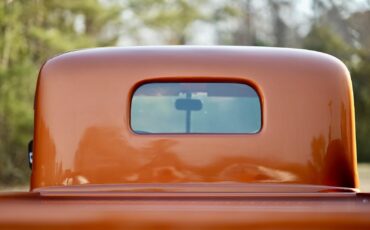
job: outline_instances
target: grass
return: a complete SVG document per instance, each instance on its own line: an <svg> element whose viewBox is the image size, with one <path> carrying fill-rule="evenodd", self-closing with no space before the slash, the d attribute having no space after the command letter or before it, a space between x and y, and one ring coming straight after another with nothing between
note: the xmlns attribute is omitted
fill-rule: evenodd
<svg viewBox="0 0 370 230"><path fill-rule="evenodd" d="M362 163L358 165L358 168L360 180L360 188L361 192L366 192L370 193L370 163Z"/></svg>

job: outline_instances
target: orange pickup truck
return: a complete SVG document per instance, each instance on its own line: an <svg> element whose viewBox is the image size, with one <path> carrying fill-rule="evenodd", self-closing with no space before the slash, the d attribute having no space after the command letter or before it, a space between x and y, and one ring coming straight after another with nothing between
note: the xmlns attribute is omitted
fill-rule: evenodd
<svg viewBox="0 0 370 230"><path fill-rule="evenodd" d="M35 101L35 125L31 159L32 171L30 192L0 195L0 229L226 229L370 229L370 194L360 193L357 171L353 95L350 75L344 64L332 56L312 51L276 48L230 47L135 47L131 48L100 48L71 52L49 59L40 70Z"/></svg>

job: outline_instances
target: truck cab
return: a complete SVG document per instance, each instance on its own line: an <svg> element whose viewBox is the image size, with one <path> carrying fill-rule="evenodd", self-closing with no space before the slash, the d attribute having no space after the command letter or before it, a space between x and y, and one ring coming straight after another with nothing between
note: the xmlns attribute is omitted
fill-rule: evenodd
<svg viewBox="0 0 370 230"><path fill-rule="evenodd" d="M232 227L262 229L314 229L351 228L366 229L370 227L370 215L369 194L360 193L357 169L353 95L350 74L343 63L330 55L304 50L277 48L235 47L176 47L97 48L66 53L48 60L40 69L35 100L35 128L32 147L33 151L30 193L10 195L1 199L3 211L17 199L23 201L14 208L20 215L27 210L33 210L23 223L38 227L72 226L99 229L109 226L143 228L209 228L228 229ZM11 214L0 215L0 226L19 226ZM60 210L64 213L65 222L58 222Z"/></svg>

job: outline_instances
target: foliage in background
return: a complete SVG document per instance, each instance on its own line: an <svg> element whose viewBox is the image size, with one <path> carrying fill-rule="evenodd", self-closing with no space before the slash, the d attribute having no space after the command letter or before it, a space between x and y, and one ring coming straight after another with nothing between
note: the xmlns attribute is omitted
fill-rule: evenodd
<svg viewBox="0 0 370 230"><path fill-rule="evenodd" d="M64 0L0 0L0 185L23 184L27 182L29 175L26 150L28 141L32 138L33 126L33 101L37 72L44 61L53 56L66 51L90 47L133 44L168 44L172 45L199 44L199 37L214 44L239 45L259 45L304 48L320 51L334 55L346 63L351 72L355 92L358 157L359 161L370 161L370 76L370 2L364 7L355 9L352 7L368 0L345 1L323 0L309 0L310 14L303 14L299 9L303 1L283 0L241 0L235 1L217 0Z"/></svg>
<svg viewBox="0 0 370 230"><path fill-rule="evenodd" d="M50 0L46 1L34 0L25 0L11 1L0 1L0 184L21 184L27 182L30 171L27 165L27 143L32 139L33 125L33 101L37 72L43 61L62 52L87 47L114 45L120 35L114 29L121 24L120 17L121 10L117 5L101 4L98 0L76 1L68 1Z"/></svg>

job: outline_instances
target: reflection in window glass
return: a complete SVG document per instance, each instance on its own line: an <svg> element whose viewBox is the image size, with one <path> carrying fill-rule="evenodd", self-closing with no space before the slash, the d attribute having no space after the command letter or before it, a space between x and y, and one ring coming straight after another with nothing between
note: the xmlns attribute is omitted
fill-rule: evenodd
<svg viewBox="0 0 370 230"><path fill-rule="evenodd" d="M233 83L151 83L140 86L134 93L131 106L131 126L134 132L139 133L255 133L259 131L261 127L261 109L259 96L253 88L245 84Z"/></svg>

